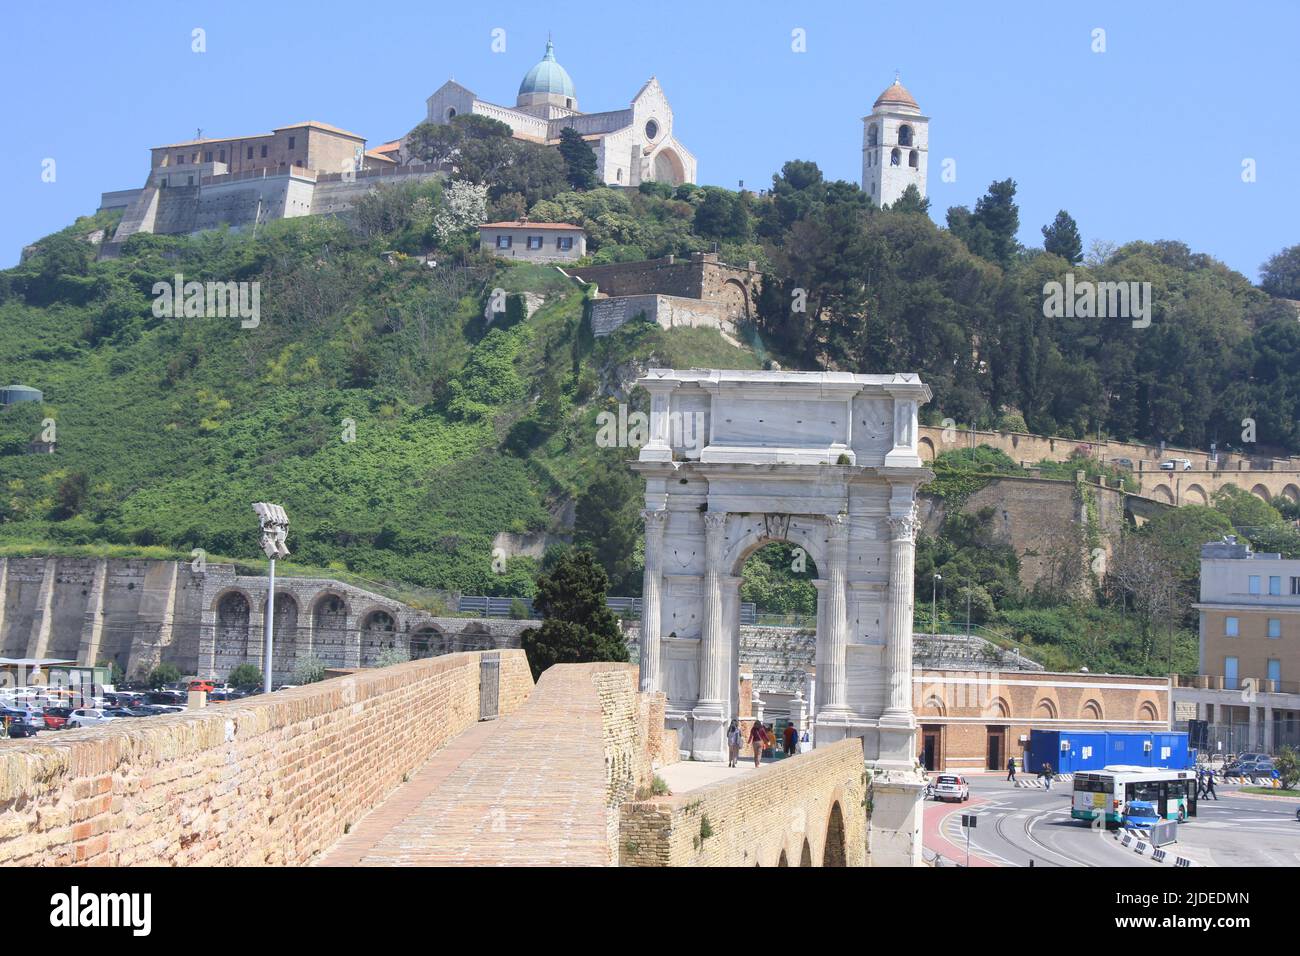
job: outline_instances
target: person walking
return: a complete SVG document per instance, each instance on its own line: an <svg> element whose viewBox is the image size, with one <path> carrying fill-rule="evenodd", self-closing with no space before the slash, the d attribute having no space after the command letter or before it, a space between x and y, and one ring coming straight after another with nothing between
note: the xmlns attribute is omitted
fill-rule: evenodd
<svg viewBox="0 0 1300 956"><path fill-rule="evenodd" d="M742 743L742 734L736 718L732 718L727 731L726 736L728 747L728 765L731 769L737 766L739 753Z"/></svg>
<svg viewBox="0 0 1300 956"><path fill-rule="evenodd" d="M1045 790L1051 791L1053 772L1051 765L1045 761L1042 766L1041 773L1045 780Z"/></svg>
<svg viewBox="0 0 1300 956"><path fill-rule="evenodd" d="M798 732L793 723L788 723L784 732L784 748L787 757L792 756L797 752Z"/></svg>
<svg viewBox="0 0 1300 956"><path fill-rule="evenodd" d="M1014 781L1016 778L1016 765L1014 756L1008 758L1007 768L1008 772L1007 781Z"/></svg>
<svg viewBox="0 0 1300 956"><path fill-rule="evenodd" d="M762 753L766 740L766 731L761 721L755 720L749 735L749 742L751 745L754 757L754 766L757 768L760 764Z"/></svg>
<svg viewBox="0 0 1300 956"><path fill-rule="evenodd" d="M1214 772L1212 768L1207 771L1206 782L1206 788L1205 793L1207 799L1212 796L1216 802L1218 800L1214 782Z"/></svg>
<svg viewBox="0 0 1300 956"><path fill-rule="evenodd" d="M1206 769L1202 767L1197 770L1196 786L1197 786L1196 796L1198 800L1206 795Z"/></svg>

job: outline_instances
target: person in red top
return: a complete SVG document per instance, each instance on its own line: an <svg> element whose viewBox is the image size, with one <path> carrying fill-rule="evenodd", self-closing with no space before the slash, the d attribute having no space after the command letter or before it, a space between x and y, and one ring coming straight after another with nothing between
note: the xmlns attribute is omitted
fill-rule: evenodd
<svg viewBox="0 0 1300 956"><path fill-rule="evenodd" d="M798 733L793 723L789 723L785 729L784 734L784 748L787 756L793 756L797 751L798 737Z"/></svg>
<svg viewBox="0 0 1300 956"><path fill-rule="evenodd" d="M759 766L763 749L766 743L767 734L762 722L756 720L753 724L749 737L749 741L752 746L754 757L754 764L756 768Z"/></svg>

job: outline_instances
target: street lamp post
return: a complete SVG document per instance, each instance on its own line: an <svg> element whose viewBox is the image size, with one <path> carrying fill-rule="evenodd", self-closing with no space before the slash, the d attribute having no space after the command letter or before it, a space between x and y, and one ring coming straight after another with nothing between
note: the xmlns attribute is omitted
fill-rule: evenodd
<svg viewBox="0 0 1300 956"><path fill-rule="evenodd" d="M273 634L274 612L275 562L278 557L287 557L290 553L285 543L289 521L282 506L263 502L255 503L253 507L259 518L261 529L261 545L269 560L268 587L264 625L264 692L269 694L272 690L273 678Z"/></svg>
<svg viewBox="0 0 1300 956"><path fill-rule="evenodd" d="M936 572L933 576L932 589L932 637L937 635L937 583L942 580L942 575Z"/></svg>

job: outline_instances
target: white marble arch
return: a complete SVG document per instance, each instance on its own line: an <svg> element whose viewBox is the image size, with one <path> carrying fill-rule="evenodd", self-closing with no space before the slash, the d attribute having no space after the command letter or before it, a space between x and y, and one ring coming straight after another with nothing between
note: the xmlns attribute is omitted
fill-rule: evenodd
<svg viewBox="0 0 1300 956"><path fill-rule="evenodd" d="M649 438L632 467L644 478L646 535L641 632L641 689L666 694L666 723L678 732L684 757L699 760L726 759L725 728L738 711L740 573L747 557L764 544L782 540L804 549L818 570L817 671L811 724L816 747L851 737L861 739L866 766L872 773L883 855L900 864L920 861L916 721L912 709L912 605L917 486L933 477L919 456L918 407L931 395L916 375L859 375L837 372L767 372L651 369L638 382L650 395ZM706 442L686 447L671 422L685 414L696 416Z"/></svg>

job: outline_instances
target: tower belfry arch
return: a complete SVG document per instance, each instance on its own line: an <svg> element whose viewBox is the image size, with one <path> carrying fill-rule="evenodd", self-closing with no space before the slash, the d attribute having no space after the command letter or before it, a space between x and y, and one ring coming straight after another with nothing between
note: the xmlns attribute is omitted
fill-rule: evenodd
<svg viewBox="0 0 1300 956"><path fill-rule="evenodd" d="M917 487L933 476L918 456L917 411L932 395L916 374L857 375L839 372L772 372L650 369L638 382L651 395L649 438L632 467L645 478L645 568L641 638L641 689L665 693L667 724L678 731L684 756L699 760L725 760L725 728L738 709L740 571L747 556L764 544L781 540L804 549L817 568L816 699L810 702L815 746L860 737L867 765L873 772L876 812L898 817L883 843L902 833L915 837L916 724L912 709L912 606ZM899 851L908 863L919 851L919 839ZM670 427L694 415L694 429Z"/></svg>

